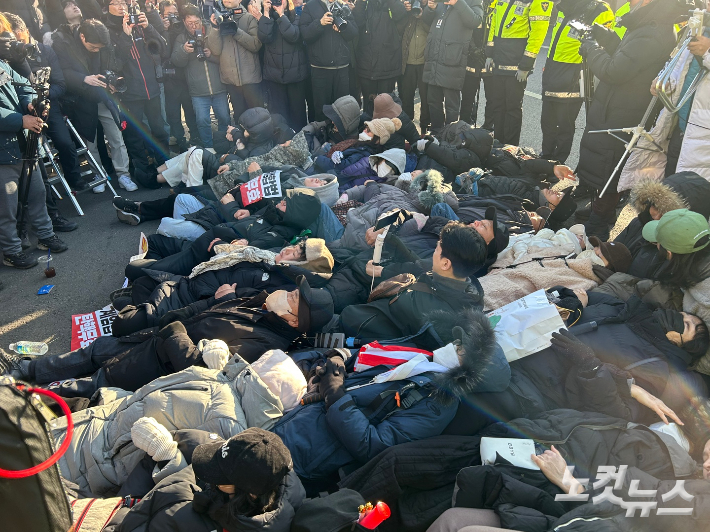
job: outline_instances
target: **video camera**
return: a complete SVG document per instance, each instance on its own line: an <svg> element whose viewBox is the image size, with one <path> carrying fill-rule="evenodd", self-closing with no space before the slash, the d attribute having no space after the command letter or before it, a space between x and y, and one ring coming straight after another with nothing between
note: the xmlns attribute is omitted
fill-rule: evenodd
<svg viewBox="0 0 710 532"><path fill-rule="evenodd" d="M349 7L345 4L335 2L330 11L333 17L333 22L339 31L343 31L347 26L348 23L346 19L350 16L352 12Z"/></svg>
<svg viewBox="0 0 710 532"><path fill-rule="evenodd" d="M204 50L204 36L201 27L195 30L194 37L190 39L186 42L192 46L196 54L197 59L200 61L205 61L207 57L206 56Z"/></svg>
<svg viewBox="0 0 710 532"><path fill-rule="evenodd" d="M39 50L36 44L23 43L17 40L14 34L9 32L0 33L0 59L8 61L22 61L26 59L36 59L39 54Z"/></svg>
<svg viewBox="0 0 710 532"><path fill-rule="evenodd" d="M244 10L241 6L236 8L226 8L221 0L215 0L214 7L215 16L219 29L220 35L225 36L237 34L237 23L233 20L233 16L242 14Z"/></svg>
<svg viewBox="0 0 710 532"><path fill-rule="evenodd" d="M592 34L592 27L583 23L579 21L574 20L569 22L568 27L569 25L568 37L581 41L587 38L591 38Z"/></svg>
<svg viewBox="0 0 710 532"><path fill-rule="evenodd" d="M112 86L117 92L122 93L126 92L127 88L127 83L124 77L118 75L112 71L108 70L102 75L106 84Z"/></svg>

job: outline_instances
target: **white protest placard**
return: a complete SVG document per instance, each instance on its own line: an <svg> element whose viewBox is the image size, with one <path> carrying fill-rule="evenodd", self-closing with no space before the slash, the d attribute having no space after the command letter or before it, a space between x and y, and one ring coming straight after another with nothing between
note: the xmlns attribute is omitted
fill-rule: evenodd
<svg viewBox="0 0 710 532"><path fill-rule="evenodd" d="M242 185L240 188L242 203L244 207L266 198L282 197L280 175L281 171L277 170L272 172L266 172Z"/></svg>

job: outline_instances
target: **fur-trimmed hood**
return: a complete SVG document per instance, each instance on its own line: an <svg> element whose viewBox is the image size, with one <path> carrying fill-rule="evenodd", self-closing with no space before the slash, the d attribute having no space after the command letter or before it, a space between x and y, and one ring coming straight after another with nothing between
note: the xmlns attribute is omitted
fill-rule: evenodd
<svg viewBox="0 0 710 532"><path fill-rule="evenodd" d="M651 180L644 180L635 185L631 190L629 202L637 212L641 213L647 210L650 206L654 206L662 214L673 210L687 208L685 203L681 196L664 183Z"/></svg>
<svg viewBox="0 0 710 532"><path fill-rule="evenodd" d="M445 195L451 191L451 187L444 183L443 175L438 171L433 169L429 169L420 174L412 180L409 187L410 193L415 194L421 204L425 209L430 210L435 205L445 201Z"/></svg>
<svg viewBox="0 0 710 532"><path fill-rule="evenodd" d="M431 323L445 345L461 338L461 345L464 351L461 365L444 373L438 374L433 380L437 387L434 397L440 402L445 403L455 400L460 400L473 391L483 380L487 370L491 364L496 347L495 334L489 320L481 311L469 308L459 313L438 310L427 314L426 319Z"/></svg>

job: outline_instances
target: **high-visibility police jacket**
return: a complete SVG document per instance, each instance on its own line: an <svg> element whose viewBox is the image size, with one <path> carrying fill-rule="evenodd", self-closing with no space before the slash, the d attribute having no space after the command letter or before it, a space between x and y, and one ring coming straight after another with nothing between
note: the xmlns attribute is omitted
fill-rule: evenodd
<svg viewBox="0 0 710 532"><path fill-rule="evenodd" d="M548 56L542 79L543 99L580 99L580 75L582 59L579 53L581 41L569 36L570 27L569 23L575 20L589 26L595 23L611 29L614 21L614 14L609 5L601 0L589 0L566 15L559 11L552 34Z"/></svg>
<svg viewBox="0 0 710 532"><path fill-rule="evenodd" d="M630 2L626 2L616 11L615 15L615 19L614 30L620 38L623 38L627 30L628 29L624 26L619 25L622 16L628 13L631 9Z"/></svg>
<svg viewBox="0 0 710 532"><path fill-rule="evenodd" d="M498 0L493 10L487 45L486 55L493 59L495 67L494 73L513 75L519 70L524 71L531 71L546 35L553 6L553 1L531 0Z"/></svg>

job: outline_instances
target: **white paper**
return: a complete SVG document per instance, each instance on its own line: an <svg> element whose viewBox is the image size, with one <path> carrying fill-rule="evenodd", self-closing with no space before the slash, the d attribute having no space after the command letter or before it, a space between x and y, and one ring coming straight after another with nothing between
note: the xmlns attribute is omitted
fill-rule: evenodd
<svg viewBox="0 0 710 532"><path fill-rule="evenodd" d="M483 465L494 465L498 455L515 466L533 470L539 470L539 468L532 460L530 456L536 454L533 440L529 439L497 438L482 437L480 443L480 448L481 460Z"/></svg>
<svg viewBox="0 0 710 532"><path fill-rule="evenodd" d="M550 340L552 333L566 327L555 306L548 301L544 290L541 289L489 313L488 317L501 316L500 320L495 326L496 340L503 350L507 360L511 362L535 353L550 346Z"/></svg>

